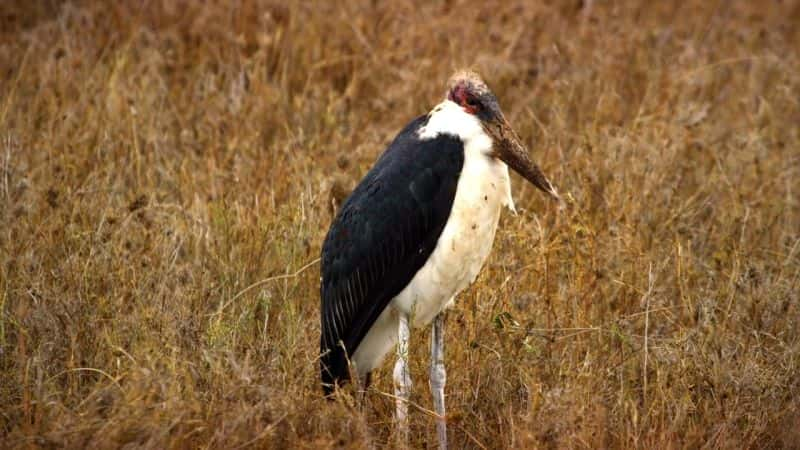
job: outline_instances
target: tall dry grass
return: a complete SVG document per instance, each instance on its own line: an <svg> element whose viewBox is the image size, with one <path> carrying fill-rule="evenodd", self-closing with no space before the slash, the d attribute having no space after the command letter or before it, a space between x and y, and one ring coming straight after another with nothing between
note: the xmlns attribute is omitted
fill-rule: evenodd
<svg viewBox="0 0 800 450"><path fill-rule="evenodd" d="M569 203L560 213L536 190L513 178L518 215L504 214L492 255L475 285L460 296L447 321L449 437L454 448L797 448L800 444L800 206L800 4L796 2L388 2L170 1L74 2L14 0L0 5L0 447L306 448L394 446L390 364L379 371L363 411L345 391L333 402L322 400L318 380L318 252L336 202L356 183L399 128L440 100L446 79L456 67L473 66L489 80L516 129ZM428 330L413 333L412 448L437 445L427 386Z"/></svg>

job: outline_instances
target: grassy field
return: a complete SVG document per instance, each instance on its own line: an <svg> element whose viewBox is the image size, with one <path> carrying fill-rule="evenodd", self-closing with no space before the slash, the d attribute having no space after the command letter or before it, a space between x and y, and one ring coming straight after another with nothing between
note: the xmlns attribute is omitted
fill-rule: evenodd
<svg viewBox="0 0 800 450"><path fill-rule="evenodd" d="M12 0L0 5L0 447L39 448L353 448L394 446L391 362L378 371L363 410L345 390L333 402L322 399L318 375L320 245L336 207L404 123L438 103L453 69L469 66L479 71L495 91L507 116L546 173L568 200L563 211L514 174L512 181L519 214L503 213L493 252L475 284L459 297L447 323L448 415L452 448L800 448L800 3L792 1L589 2L393 2L169 1L73 2ZM437 445L427 380L429 330L412 333L412 448Z"/></svg>

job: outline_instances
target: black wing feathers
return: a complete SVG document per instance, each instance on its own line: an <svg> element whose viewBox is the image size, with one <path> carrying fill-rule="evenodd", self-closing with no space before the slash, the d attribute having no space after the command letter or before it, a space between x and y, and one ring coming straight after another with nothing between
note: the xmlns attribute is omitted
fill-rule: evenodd
<svg viewBox="0 0 800 450"><path fill-rule="evenodd" d="M427 117L421 116L408 125L395 139L342 206L327 235L322 250L321 318L322 322L321 345L321 370L323 386L327 394L332 391L334 383L346 381L349 377L348 360L385 307L410 281L431 254L449 216L464 158L462 143L457 137L446 135L427 140L419 140L417 130L426 123Z"/></svg>

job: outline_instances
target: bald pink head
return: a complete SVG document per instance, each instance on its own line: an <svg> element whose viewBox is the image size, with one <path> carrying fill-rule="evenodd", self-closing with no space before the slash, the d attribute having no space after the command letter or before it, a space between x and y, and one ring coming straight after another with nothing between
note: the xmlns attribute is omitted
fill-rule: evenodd
<svg viewBox="0 0 800 450"><path fill-rule="evenodd" d="M477 117L481 122L484 129L493 139L493 156L501 160L525 178L535 186L556 199L560 199L556 190L539 168L531 159L527 151L503 114L499 106L497 99L479 75L472 71L464 70L455 73L448 82L447 99L461 106L464 111Z"/></svg>

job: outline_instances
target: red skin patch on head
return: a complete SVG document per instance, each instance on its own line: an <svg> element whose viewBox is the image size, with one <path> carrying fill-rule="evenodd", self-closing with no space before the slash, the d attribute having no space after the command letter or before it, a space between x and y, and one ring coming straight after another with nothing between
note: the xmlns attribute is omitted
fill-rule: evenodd
<svg viewBox="0 0 800 450"><path fill-rule="evenodd" d="M470 114L476 114L476 108L472 107L467 104L467 97L468 99L467 89L465 85L460 83L453 88L448 96L450 100L456 103L461 106L464 110Z"/></svg>

